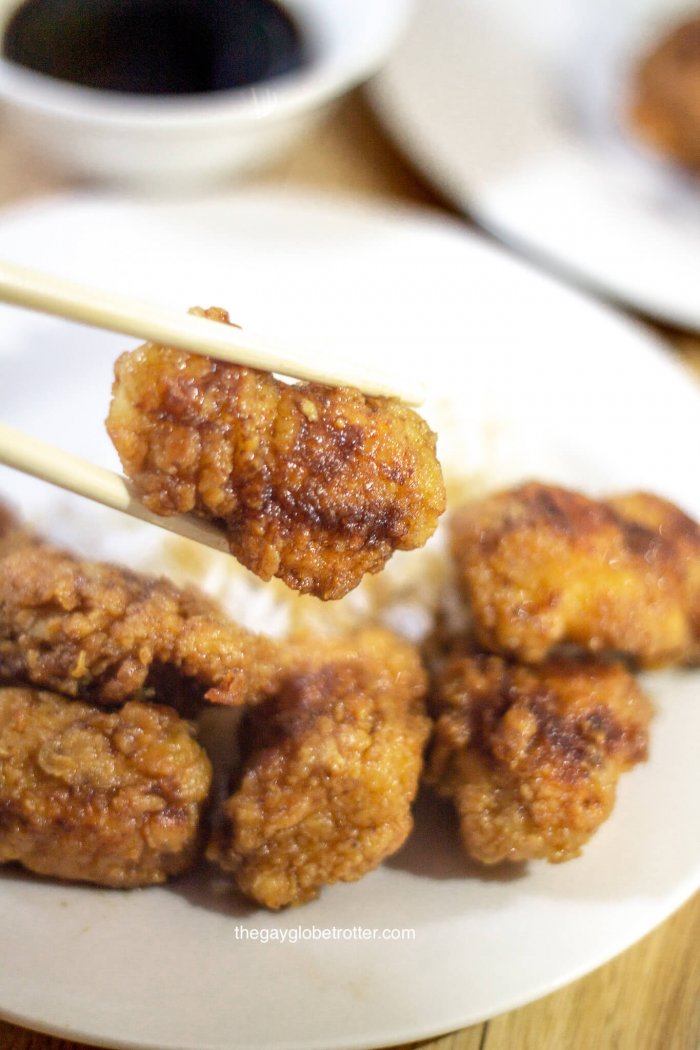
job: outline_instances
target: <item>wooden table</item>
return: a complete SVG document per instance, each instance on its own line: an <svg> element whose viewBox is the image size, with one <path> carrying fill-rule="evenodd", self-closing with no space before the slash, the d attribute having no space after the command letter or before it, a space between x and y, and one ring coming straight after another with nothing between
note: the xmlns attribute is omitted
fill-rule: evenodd
<svg viewBox="0 0 700 1050"><path fill-rule="evenodd" d="M700 895L696 896L660 928L609 964L567 988L526 1007L431 1042L411 1044L426 1050L663 1050L700 1050ZM449 206L432 193L385 138L361 96L352 96L341 105L337 113L287 160L255 182L304 186L445 210ZM0 125L0 205L75 186L31 159ZM84 1045L46 1037L0 1022L0 1050L86 1050ZM657 329L700 377L700 340L676 331ZM688 828L688 834L700 834L700 829Z"/></svg>

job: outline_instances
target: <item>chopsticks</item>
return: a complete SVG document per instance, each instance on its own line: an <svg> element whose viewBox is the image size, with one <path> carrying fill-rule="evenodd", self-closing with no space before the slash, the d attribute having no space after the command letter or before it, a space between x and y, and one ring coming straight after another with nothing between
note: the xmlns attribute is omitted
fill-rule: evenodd
<svg viewBox="0 0 700 1050"><path fill-rule="evenodd" d="M351 361L332 367L308 357L302 360L288 350L271 346L270 341L218 322L94 289L0 260L0 300L152 342L281 375L336 386L351 386L373 396L395 396L410 404L421 404L424 395L420 385L355 367ZM0 463L122 512L221 551L230 550L221 530L190 515L159 516L149 512L139 499L129 481L118 474L0 423Z"/></svg>
<svg viewBox="0 0 700 1050"><path fill-rule="evenodd" d="M207 319L74 283L52 275L0 261L0 300L88 325L245 366L293 378L335 386L351 386L369 395L398 397L409 405L420 405L424 399L422 385L403 376L388 376L380 371L356 366L349 360L333 366L306 353L301 357L289 349L274 345L269 339Z"/></svg>
<svg viewBox="0 0 700 1050"><path fill-rule="evenodd" d="M115 473L17 430L0 422L0 463L122 512L218 550L229 552L229 547L221 530L190 515L175 515L168 517L152 514L141 502L126 479Z"/></svg>

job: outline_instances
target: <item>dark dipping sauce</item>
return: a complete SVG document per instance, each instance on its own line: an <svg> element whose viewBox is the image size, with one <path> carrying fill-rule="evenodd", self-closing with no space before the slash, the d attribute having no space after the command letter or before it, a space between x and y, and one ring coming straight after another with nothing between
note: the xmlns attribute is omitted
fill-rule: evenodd
<svg viewBox="0 0 700 1050"><path fill-rule="evenodd" d="M20 65L58 79L100 90L145 95L175 95L208 93L257 84L304 67L308 60L305 44L297 22L273 0L27 0L15 12L5 30L2 49L5 57Z"/></svg>

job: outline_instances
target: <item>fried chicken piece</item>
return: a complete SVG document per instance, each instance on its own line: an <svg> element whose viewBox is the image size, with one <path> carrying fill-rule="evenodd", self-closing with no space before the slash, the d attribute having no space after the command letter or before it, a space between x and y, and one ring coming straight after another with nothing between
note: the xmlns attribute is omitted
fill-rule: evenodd
<svg viewBox="0 0 700 1050"><path fill-rule="evenodd" d="M200 816L210 788L211 768L207 756L194 739L191 727L168 707L132 702L113 712L30 688L1 688L0 693L0 863L16 861L37 874L122 888L156 884L189 868L197 855Z"/></svg>
<svg viewBox="0 0 700 1050"><path fill-rule="evenodd" d="M0 538L0 676L108 704L148 695L157 680L166 675L169 692L179 691L186 699L189 691L212 702L235 704L257 697L277 671L277 646L271 640L252 634L228 620L216 605L194 589L179 589L167 580L142 576L116 566L82 560L41 542L4 545Z"/></svg>
<svg viewBox="0 0 700 1050"><path fill-rule="evenodd" d="M619 775L646 758L651 706L631 676L619 665L552 662L533 668L511 665L497 657L479 656L451 658L438 674L432 698L436 724L425 778L441 795L454 799L465 851L484 864L542 858L556 863L573 858L612 811Z"/></svg>
<svg viewBox="0 0 700 1050"><path fill-rule="evenodd" d="M673 29L644 56L636 72L632 89L631 122L640 136L663 155L680 164L696 171L700 171L700 16L695 16Z"/></svg>
<svg viewBox="0 0 700 1050"><path fill-rule="evenodd" d="M6 505L0 502L0 558L8 551L35 545L40 542L37 536L31 529L21 522L15 513Z"/></svg>
<svg viewBox="0 0 700 1050"><path fill-rule="evenodd" d="M441 470L435 456L436 437L423 420L397 400L363 395L356 390L309 383L288 386L269 374L150 344L119 357L107 427L124 468L149 510L162 515L193 512L221 527L237 560L265 581L277 576L293 589L326 599L338 599L357 586L364 574L379 572L394 551L421 547L433 533L446 504ZM190 312L228 324L227 311L214 308Z"/></svg>
<svg viewBox="0 0 700 1050"><path fill-rule="evenodd" d="M696 662L700 656L700 527L674 505L651 494L639 493L598 502L571 491L533 482L461 508L451 522L452 549L462 589L471 607L476 635L482 647L532 663L544 660L555 646L569 642L594 653L606 650L626 654L647 668L675 662Z"/></svg>
<svg viewBox="0 0 700 1050"><path fill-rule="evenodd" d="M274 696L247 712L242 733L244 762L237 789L224 805L225 822L209 847L208 856L233 873L236 884L247 896L273 909L314 899L325 884L358 880L401 846L412 828L411 803L416 793L429 722L424 712L425 676L415 649L382 630L367 630L347 639L308 642L291 650L287 672Z"/></svg>

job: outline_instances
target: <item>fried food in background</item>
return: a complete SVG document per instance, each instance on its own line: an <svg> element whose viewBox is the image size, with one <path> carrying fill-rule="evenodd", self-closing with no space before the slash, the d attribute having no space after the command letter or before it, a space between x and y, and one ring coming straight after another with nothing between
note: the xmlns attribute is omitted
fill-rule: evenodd
<svg viewBox="0 0 700 1050"><path fill-rule="evenodd" d="M252 634L227 619L214 603L194 589L179 589L167 580L142 576L113 565L81 560L25 534L8 515L0 539L0 676L27 682L71 696L80 696L111 705L147 693L156 679L160 682L159 698L177 706L176 696L192 694L213 702L237 704L258 696L277 669L277 646L269 640Z"/></svg>
<svg viewBox="0 0 700 1050"><path fill-rule="evenodd" d="M310 383L286 385L269 374L150 344L119 357L107 427L124 468L149 510L164 515L192 512L222 527L235 558L265 581L277 576L293 589L325 599L338 599L358 585L364 574L379 572L394 551L420 548L433 533L446 504L442 474L435 455L436 438L421 417L397 400L363 395L355 390ZM227 311L214 308L191 312L228 324Z"/></svg>
<svg viewBox="0 0 700 1050"><path fill-rule="evenodd" d="M347 639L299 643L289 651L286 673L275 695L247 713L242 732L243 767L236 790L224 805L225 820L207 854L232 874L237 885L247 896L273 909L314 899L324 885L361 878L401 846L412 828L411 805L416 793L429 723L424 711L425 675L414 648L382 630L367 630Z"/></svg>
<svg viewBox="0 0 700 1050"><path fill-rule="evenodd" d="M651 706L631 676L619 665L552 662L533 668L511 665L497 657L482 655L449 659L436 677L431 699L436 722L425 778L441 796L454 799L464 848L471 857L485 864L543 858L559 863L574 857L612 810L620 774L646 758Z"/></svg>
<svg viewBox="0 0 700 1050"><path fill-rule="evenodd" d="M555 647L568 642L595 653L608 650L628 655L643 666L696 662L700 654L700 527L674 505L653 495L640 493L597 502L577 493L552 486L530 483L465 506L456 512L451 523L451 545L461 587L470 606L475 634L481 647L532 663L544 660Z"/></svg>
<svg viewBox="0 0 700 1050"><path fill-rule="evenodd" d="M16 861L35 873L122 888L161 883L191 866L197 856L200 816L210 788L211 768L207 756L193 738L191 727L168 707L132 702L113 712L30 688L1 688L0 693L0 862Z"/></svg>
<svg viewBox="0 0 700 1050"><path fill-rule="evenodd" d="M681 165L700 172L700 14L673 29L644 56L637 69L632 87L631 120L639 136L660 153Z"/></svg>

